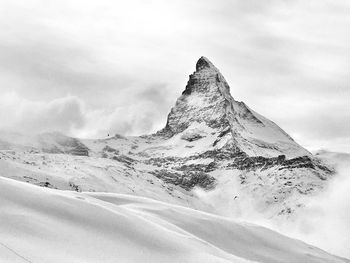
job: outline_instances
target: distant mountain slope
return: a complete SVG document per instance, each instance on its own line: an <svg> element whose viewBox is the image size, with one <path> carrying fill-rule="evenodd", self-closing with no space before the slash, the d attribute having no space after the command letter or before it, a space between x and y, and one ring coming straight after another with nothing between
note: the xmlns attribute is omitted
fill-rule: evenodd
<svg viewBox="0 0 350 263"><path fill-rule="evenodd" d="M36 135L31 135L18 133L8 132L0 132L0 150L16 150L39 151L49 153L61 153L86 156L88 155L88 148L77 139L62 134L58 132L44 133Z"/></svg>
<svg viewBox="0 0 350 263"><path fill-rule="evenodd" d="M97 193L86 194L40 188L8 179L0 178L0 233L0 261L5 263L22 262L74 262L78 263L101 262L153 262L227 262L256 262L313 263L330 262L339 263L349 262L348 260L333 256L321 250L296 240L288 238L265 228L185 208L143 198L124 195Z"/></svg>

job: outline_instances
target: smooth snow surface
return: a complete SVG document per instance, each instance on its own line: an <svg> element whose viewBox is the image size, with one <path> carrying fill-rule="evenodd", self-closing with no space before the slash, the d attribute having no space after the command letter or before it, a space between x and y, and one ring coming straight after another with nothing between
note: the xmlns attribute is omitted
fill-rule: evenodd
<svg viewBox="0 0 350 263"><path fill-rule="evenodd" d="M10 179L0 177L0 262L75 262L153 262L296 262L348 262L348 261L332 256L323 251L299 241L285 237L268 229L244 223L202 212L145 198L118 194L96 193L79 193L42 188Z"/></svg>

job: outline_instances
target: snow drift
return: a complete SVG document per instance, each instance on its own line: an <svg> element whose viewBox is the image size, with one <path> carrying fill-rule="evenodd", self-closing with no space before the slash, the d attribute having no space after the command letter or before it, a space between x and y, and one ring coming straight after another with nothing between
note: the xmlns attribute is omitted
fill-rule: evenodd
<svg viewBox="0 0 350 263"><path fill-rule="evenodd" d="M43 188L0 177L0 233L0 262L127 262L287 262L349 262L299 241L285 237L265 228L206 213L145 198L126 195L101 193L77 193Z"/></svg>

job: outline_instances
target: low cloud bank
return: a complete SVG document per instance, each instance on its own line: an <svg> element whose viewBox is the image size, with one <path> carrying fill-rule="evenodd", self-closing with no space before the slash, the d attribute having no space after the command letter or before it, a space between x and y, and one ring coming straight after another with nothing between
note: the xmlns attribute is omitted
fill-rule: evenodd
<svg viewBox="0 0 350 263"><path fill-rule="evenodd" d="M0 126L0 130L8 130L26 134L27 133L32 133L54 131L58 131L68 133L73 129L78 129L84 126L86 122L86 118L84 114L84 105L77 97L69 96L64 97L46 102L29 100L21 98L15 92L2 94L0 101L0 117L1 121Z"/></svg>
<svg viewBox="0 0 350 263"><path fill-rule="evenodd" d="M298 238L328 251L334 254L350 258L350 171L350 155L343 155L339 154L332 157L332 161L336 163L337 173L331 182L325 192L312 200L305 210L297 219L295 223L286 224L282 226L282 230L294 237Z"/></svg>
<svg viewBox="0 0 350 263"><path fill-rule="evenodd" d="M38 101L26 99L20 96L15 92L3 93L0 99L0 130L5 131L16 132L24 134L34 134L46 132L61 132L67 135L84 138L101 138L113 135L117 133L125 135L136 135L154 131L156 129L161 128L160 124L162 119L166 117L159 109L159 107L164 108L163 104L147 97L137 103L132 103L118 107L112 108L95 109L87 106L81 98L69 95L48 101ZM156 93L150 88L150 92Z"/></svg>
<svg viewBox="0 0 350 263"><path fill-rule="evenodd" d="M301 240L339 256L350 258L350 158L350 154L325 154L324 159L336 167L337 173L329 182L325 191L310 199L305 208L299 211L294 220L286 220L283 218L275 220L267 220L264 214L264 204L252 203L251 196L238 191L239 182L234 178L238 178L238 174L220 174L221 186L214 191L206 192L197 188L196 194L199 199L206 204L206 207L202 207L198 203L199 209L205 209L218 214L268 227L288 236Z"/></svg>

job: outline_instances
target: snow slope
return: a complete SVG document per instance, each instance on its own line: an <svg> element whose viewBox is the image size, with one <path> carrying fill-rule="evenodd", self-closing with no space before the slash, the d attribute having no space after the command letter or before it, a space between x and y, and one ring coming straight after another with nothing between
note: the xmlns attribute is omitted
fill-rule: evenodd
<svg viewBox="0 0 350 263"><path fill-rule="evenodd" d="M349 261L330 255L323 251L299 241L285 237L268 229L174 205L164 203L145 198L126 195L99 193L79 193L41 188L9 179L0 178L0 233L0 261L5 263L10 262L85 262L231 262L309 262L349 262Z"/></svg>

